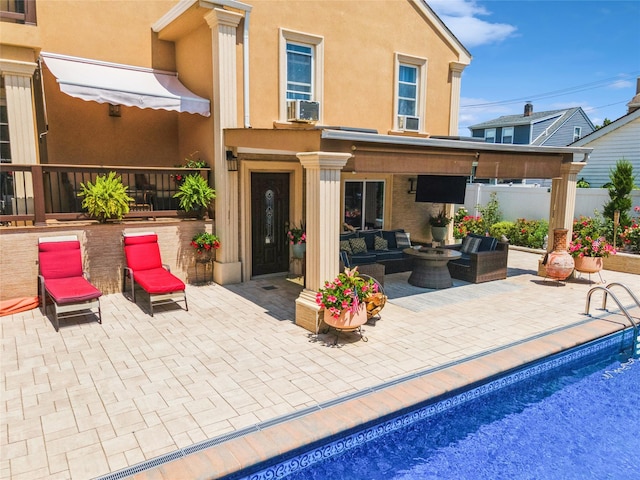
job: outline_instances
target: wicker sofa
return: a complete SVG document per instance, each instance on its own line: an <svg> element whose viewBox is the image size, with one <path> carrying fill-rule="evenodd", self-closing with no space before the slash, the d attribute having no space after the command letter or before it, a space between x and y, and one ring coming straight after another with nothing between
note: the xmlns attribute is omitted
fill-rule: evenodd
<svg viewBox="0 0 640 480"><path fill-rule="evenodd" d="M385 266L384 273L389 274L411 270L412 266L412 258L404 253L403 249L410 246L409 234L407 234L401 229L394 230L363 230L355 232L344 233L340 235L340 243L341 251L346 251L351 266L360 266L378 263ZM364 250L354 250L358 244L362 247L363 241L358 242L354 239L364 239ZM405 235L407 244L398 243L398 234L405 234L400 236L401 240ZM384 242L376 241L376 237L383 240ZM387 248L380 248L383 246Z"/></svg>
<svg viewBox="0 0 640 480"><path fill-rule="evenodd" d="M476 251L465 252L465 246L472 242L463 241L462 245L452 245L445 247L461 251L462 257L458 259L448 262L447 266L452 277L461 280L473 283L479 283L507 278L508 243L499 241L492 237L488 237L472 234L467 235L472 239L479 239L479 241L475 241L476 247L471 249Z"/></svg>

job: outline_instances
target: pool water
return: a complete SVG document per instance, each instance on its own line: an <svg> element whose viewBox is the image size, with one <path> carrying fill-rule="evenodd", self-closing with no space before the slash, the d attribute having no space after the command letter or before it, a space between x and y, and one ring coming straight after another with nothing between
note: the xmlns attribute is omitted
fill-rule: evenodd
<svg viewBox="0 0 640 480"><path fill-rule="evenodd" d="M296 458L262 470L245 478L285 478L289 480L324 479L457 479L616 479L638 478L640 459L640 360L614 354L583 355L569 361L555 361L560 365L547 368L532 367L533 373L518 372L511 374L515 381L498 379L465 394L466 398L446 399L348 435Z"/></svg>

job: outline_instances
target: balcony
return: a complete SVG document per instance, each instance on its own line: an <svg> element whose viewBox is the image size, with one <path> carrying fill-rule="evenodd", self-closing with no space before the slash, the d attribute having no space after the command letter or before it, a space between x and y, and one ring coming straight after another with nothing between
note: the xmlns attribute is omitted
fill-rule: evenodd
<svg viewBox="0 0 640 480"><path fill-rule="evenodd" d="M29 225L45 225L49 222L91 220L81 208L82 197L78 197L82 184L94 180L99 175L114 171L122 178L123 184L128 187L128 195L134 199L130 204L130 211L125 218L130 219L141 219L165 217L174 218L189 216L186 212L179 210L178 200L173 197L178 190L181 179L190 174L197 173L208 179L210 168L195 169L176 167L141 168L135 167L56 165L21 165L4 163L0 170L0 225L5 227Z"/></svg>

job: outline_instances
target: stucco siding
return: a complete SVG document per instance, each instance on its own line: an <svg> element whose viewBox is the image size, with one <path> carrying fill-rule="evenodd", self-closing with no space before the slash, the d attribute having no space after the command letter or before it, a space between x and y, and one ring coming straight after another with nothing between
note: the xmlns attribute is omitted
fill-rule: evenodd
<svg viewBox="0 0 640 480"><path fill-rule="evenodd" d="M592 187L599 187L610 181L609 174L611 169L615 168L616 162L623 158L631 162L636 176L636 186L640 186L640 117L627 124L591 142L586 143L582 146L594 149L586 165L578 175L590 183Z"/></svg>

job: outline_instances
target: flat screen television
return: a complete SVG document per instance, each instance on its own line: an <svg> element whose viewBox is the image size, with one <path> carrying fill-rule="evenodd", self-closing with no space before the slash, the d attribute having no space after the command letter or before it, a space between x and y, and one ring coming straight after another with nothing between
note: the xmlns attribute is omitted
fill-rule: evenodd
<svg viewBox="0 0 640 480"><path fill-rule="evenodd" d="M448 203L451 204L464 204L466 189L467 177L463 176L433 175L418 175L416 186L416 202Z"/></svg>

